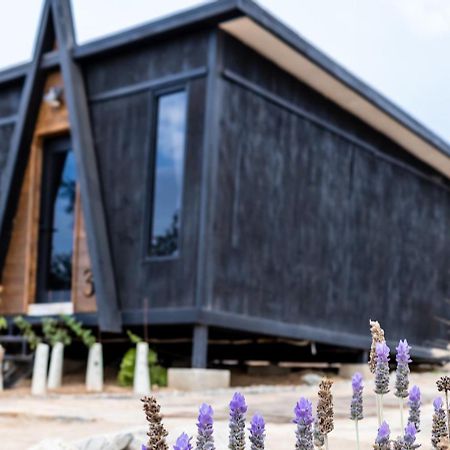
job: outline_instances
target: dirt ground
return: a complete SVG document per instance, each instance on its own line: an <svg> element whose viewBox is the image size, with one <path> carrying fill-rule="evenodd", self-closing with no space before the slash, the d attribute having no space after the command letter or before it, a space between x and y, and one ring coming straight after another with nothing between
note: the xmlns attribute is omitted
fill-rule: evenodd
<svg viewBox="0 0 450 450"><path fill-rule="evenodd" d="M145 423L139 399L133 396L129 390L107 385L104 394L84 394L82 385L72 382L59 392L50 394L44 398L34 398L29 395L29 387L25 384L18 388L0 393L0 449L5 450L24 450L44 439L61 438L67 441L74 441L95 435L134 431L140 435L144 435ZM221 390L191 393L185 393L161 390L155 392L162 406L170 444L183 431L194 436L197 408L203 402L211 403L215 411L215 433L217 450L227 449L227 405L234 391L239 390L245 395L249 408L248 416L258 411L265 417L267 424L267 448L280 450L295 449L295 426L291 423L295 404L301 395L315 400L317 386L293 385L251 386ZM351 391L350 381L336 377L333 389L335 404L335 429L329 436L330 450L346 450L356 448L354 441L354 423L348 419ZM423 393L422 430L418 439L424 449L432 448L429 442L430 437L432 410L432 400L438 395L434 382L443 373L437 372L412 374L412 384L417 384ZM375 403L371 381L367 381L365 391L365 419L360 423L361 449L370 449L375 436L377 427ZM394 437L400 433L400 422L397 399L390 392L385 401L385 418L390 424Z"/></svg>

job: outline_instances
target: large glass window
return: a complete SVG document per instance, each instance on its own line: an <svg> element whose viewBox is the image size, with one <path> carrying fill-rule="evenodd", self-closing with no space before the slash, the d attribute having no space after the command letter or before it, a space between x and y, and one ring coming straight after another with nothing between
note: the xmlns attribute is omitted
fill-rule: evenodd
<svg viewBox="0 0 450 450"><path fill-rule="evenodd" d="M74 155L68 139L51 141L45 147L41 197L41 205L39 247L38 289L38 302L59 301L69 301L72 277L72 261L74 234L74 215L76 191L76 169Z"/></svg>
<svg viewBox="0 0 450 450"><path fill-rule="evenodd" d="M185 91L179 91L157 97L157 114L155 144L153 199L150 251L150 256L168 256L176 254L179 248L180 215L182 194L185 150L187 95Z"/></svg>

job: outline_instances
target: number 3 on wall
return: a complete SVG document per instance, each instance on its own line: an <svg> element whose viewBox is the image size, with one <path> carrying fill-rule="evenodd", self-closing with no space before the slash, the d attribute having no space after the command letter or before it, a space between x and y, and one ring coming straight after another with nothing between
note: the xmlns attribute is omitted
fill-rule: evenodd
<svg viewBox="0 0 450 450"><path fill-rule="evenodd" d="M90 268L85 268L83 272L84 284L84 286L83 293L85 297L92 297L95 293L95 288L93 276L92 271Z"/></svg>

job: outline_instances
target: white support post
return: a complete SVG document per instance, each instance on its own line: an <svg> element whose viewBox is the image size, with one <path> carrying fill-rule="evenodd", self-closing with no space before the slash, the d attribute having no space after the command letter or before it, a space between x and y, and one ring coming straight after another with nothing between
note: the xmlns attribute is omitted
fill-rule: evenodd
<svg viewBox="0 0 450 450"><path fill-rule="evenodd" d="M149 369L148 362L148 354L149 350L148 343L144 342L139 342L136 347L136 357L134 375L134 380L133 389L135 394L140 395L145 395L149 394L151 389Z"/></svg>
<svg viewBox="0 0 450 450"><path fill-rule="evenodd" d="M46 395L46 387L47 375L49 352L49 346L44 343L39 343L36 349L34 363L33 371L32 384L31 391L32 395Z"/></svg>
<svg viewBox="0 0 450 450"><path fill-rule="evenodd" d="M86 376L86 390L89 392L103 392L103 366L102 343L94 343L89 349Z"/></svg>
<svg viewBox="0 0 450 450"><path fill-rule="evenodd" d="M62 383L63 364L64 350L64 345L60 342L56 342L52 347L47 385L48 389L57 389L61 387Z"/></svg>

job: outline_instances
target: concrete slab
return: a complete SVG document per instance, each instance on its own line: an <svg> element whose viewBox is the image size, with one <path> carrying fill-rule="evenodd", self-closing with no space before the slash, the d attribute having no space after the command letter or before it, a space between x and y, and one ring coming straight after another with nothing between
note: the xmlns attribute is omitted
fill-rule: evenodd
<svg viewBox="0 0 450 450"><path fill-rule="evenodd" d="M195 391L209 389L228 388L230 385L230 371L228 370L185 368L172 368L168 370L168 387L172 389L187 391Z"/></svg>

